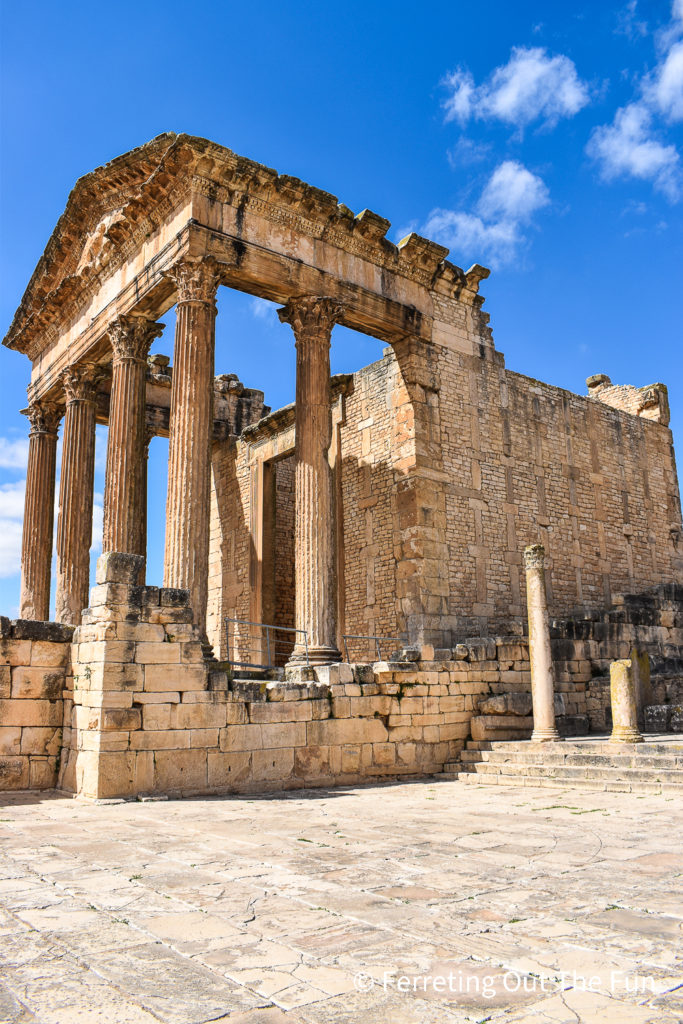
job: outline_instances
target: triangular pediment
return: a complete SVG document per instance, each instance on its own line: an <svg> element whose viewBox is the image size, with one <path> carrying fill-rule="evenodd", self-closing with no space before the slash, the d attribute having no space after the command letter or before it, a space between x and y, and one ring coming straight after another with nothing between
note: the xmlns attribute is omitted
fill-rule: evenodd
<svg viewBox="0 0 683 1024"><path fill-rule="evenodd" d="M64 302L98 276L106 276L106 268L112 257L133 236L143 220L149 217L162 199L183 177L183 168L192 163L193 152L185 142L189 137L165 132L144 145L121 156L78 179L69 196L65 210L58 222L36 267L4 340L5 345L24 351L23 336L38 318L44 319L46 303L58 294Z"/></svg>

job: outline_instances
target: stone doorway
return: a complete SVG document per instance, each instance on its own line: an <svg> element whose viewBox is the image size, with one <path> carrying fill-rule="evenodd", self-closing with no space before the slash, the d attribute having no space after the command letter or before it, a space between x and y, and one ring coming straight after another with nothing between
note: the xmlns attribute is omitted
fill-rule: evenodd
<svg viewBox="0 0 683 1024"><path fill-rule="evenodd" d="M291 629L295 627L295 572L294 553L295 505L295 464L294 453L266 462L263 468L263 560L262 583L262 615L265 623ZM280 667L286 664L293 641L293 633L277 632L274 636L274 649L271 659L273 664Z"/></svg>

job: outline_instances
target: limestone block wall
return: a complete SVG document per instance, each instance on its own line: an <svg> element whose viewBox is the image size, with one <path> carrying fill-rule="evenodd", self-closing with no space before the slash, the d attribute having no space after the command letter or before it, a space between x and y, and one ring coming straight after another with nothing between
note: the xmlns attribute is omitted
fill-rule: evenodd
<svg viewBox="0 0 683 1024"><path fill-rule="evenodd" d="M524 585L520 554L527 543L543 542L549 557L549 607L554 615L567 615L575 606L608 606L613 594L636 591L681 578L683 552L675 532L682 521L671 435L668 427L506 370L500 358L489 359L442 349L439 376L444 467L448 475L447 494L450 600L461 613L455 634L521 630L524 616Z"/></svg>
<svg viewBox="0 0 683 1024"><path fill-rule="evenodd" d="M614 595L636 592L683 577L683 538L679 492L671 434L666 424L587 396L581 396L506 370L502 355L489 346L474 353L432 344L406 353L399 347L356 374L344 397L339 439L340 632L407 637L410 617L415 612L425 625L420 637L446 647L467 636L524 632L526 616L521 552L527 543L542 542L548 555L549 607L554 616L568 616L575 607L609 607ZM210 635L221 655L226 654L219 627L221 613L249 619L254 589L262 584L253 574L255 502L260 500L250 468L251 447L243 441L215 446L211 536ZM287 421L276 441L293 445L293 430Z"/></svg>
<svg viewBox="0 0 683 1024"><path fill-rule="evenodd" d="M353 387L346 396L344 420L340 427L341 469L341 500L343 527L341 532L344 595L342 633L397 637L403 635L397 601L397 535L398 511L395 468L397 460L401 457L406 417L410 418L408 395L401 392L397 363L392 350L388 348L383 359L354 374ZM370 652L356 644L354 657L365 660Z"/></svg>
<svg viewBox="0 0 683 1024"><path fill-rule="evenodd" d="M0 790L19 789L49 789L55 786L58 774L62 743L63 697L66 675L69 669L71 642L73 627L57 623L22 620L11 621L0 616Z"/></svg>
<svg viewBox="0 0 683 1024"><path fill-rule="evenodd" d="M273 513L274 543L274 582L273 589L274 605L271 617L264 610L264 617L269 622L288 627L295 627L295 597L294 588L295 582L294 559L295 492L294 459L292 455L275 464L275 497ZM282 655L276 663L285 663L284 648Z"/></svg>

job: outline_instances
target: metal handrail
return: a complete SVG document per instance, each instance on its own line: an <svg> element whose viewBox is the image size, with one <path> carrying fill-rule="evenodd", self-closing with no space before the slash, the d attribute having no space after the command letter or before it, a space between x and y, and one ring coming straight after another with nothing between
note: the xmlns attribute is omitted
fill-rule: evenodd
<svg viewBox="0 0 683 1024"><path fill-rule="evenodd" d="M343 634L342 639L344 647L346 663L350 662L348 647L348 640L359 640L374 641L376 648L378 661L382 661L381 650L381 643L396 643L401 646L405 646L407 641L402 638L386 637L379 635L365 635Z"/></svg>
<svg viewBox="0 0 683 1024"><path fill-rule="evenodd" d="M286 650L290 652L296 645L298 636L303 636L303 642L306 666L309 666L308 639L306 630L226 617L225 621L227 646L227 660L229 664L240 668L271 669L277 667L274 662L273 656ZM240 636L240 648L244 647L245 652L249 655L258 653L263 658L262 642L265 637L266 649L266 663L253 661L238 661L232 658L230 628L231 624L235 626L255 627L255 643L251 642L252 632L251 628L247 630L246 636ZM296 635L294 641L287 641L276 638L278 633L286 633ZM233 642L235 632L233 628Z"/></svg>

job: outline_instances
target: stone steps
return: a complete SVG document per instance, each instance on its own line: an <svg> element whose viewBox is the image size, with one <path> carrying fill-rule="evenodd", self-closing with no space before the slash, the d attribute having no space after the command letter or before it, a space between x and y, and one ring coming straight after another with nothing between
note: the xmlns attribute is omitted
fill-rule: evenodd
<svg viewBox="0 0 683 1024"><path fill-rule="evenodd" d="M541 759L543 764L550 767L575 766L579 767L644 768L660 768L664 770L683 770L683 750L678 754L658 754L612 753L601 754L557 753L544 753ZM538 752L521 750L513 752L485 751L463 751L461 755L461 763L452 762L444 767L453 770L457 763L458 770L463 770L463 766L480 763L530 765L539 764Z"/></svg>
<svg viewBox="0 0 683 1024"><path fill-rule="evenodd" d="M601 792L617 792L632 793L636 795L683 795L683 784L679 783L671 784L655 782L629 782L618 779L584 779L570 780L552 777L508 776L497 775L483 776L476 773L462 772L457 774L445 773L435 777L443 780L456 779L469 785L504 785L529 788L542 788L566 790L583 790Z"/></svg>
<svg viewBox="0 0 683 1024"><path fill-rule="evenodd" d="M665 742L647 741L640 744L609 744L606 739L569 742L534 744L527 741L469 741L459 760L447 763L440 778L461 780L470 784L579 788L603 791L618 791L638 793L683 793L683 739L673 738Z"/></svg>

